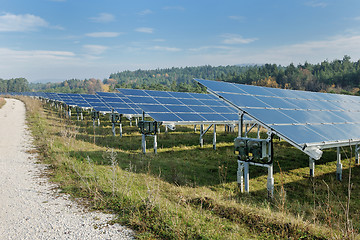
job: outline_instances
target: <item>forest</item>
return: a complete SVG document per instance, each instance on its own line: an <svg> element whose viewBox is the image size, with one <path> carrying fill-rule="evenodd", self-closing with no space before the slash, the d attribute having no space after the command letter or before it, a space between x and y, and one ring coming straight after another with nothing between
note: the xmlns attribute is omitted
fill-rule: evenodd
<svg viewBox="0 0 360 240"><path fill-rule="evenodd" d="M0 79L0 93L3 92L25 92L30 90L28 81L24 78L14 78L12 79L6 80Z"/></svg>
<svg viewBox="0 0 360 240"><path fill-rule="evenodd" d="M360 95L360 60L352 61L350 56L345 55L341 60L336 59L332 61L325 60L320 63L312 64L307 62L296 66L292 63L287 66L283 66L274 64L253 65L212 66L208 65L193 67L177 67L162 69L129 71L130 70L110 74L109 78L103 80L95 79L87 79L83 80L75 79L68 80L58 83L27 83L25 78L21 83L18 79L4 80L0 80L0 92L15 91L37 91L73 93L94 93L97 91L113 91L117 88L128 88L161 90L185 92L205 92L205 89L203 89L194 82L192 78L198 78L214 80L219 80L238 83L289 89ZM14 87L14 82L19 82L19 87Z"/></svg>

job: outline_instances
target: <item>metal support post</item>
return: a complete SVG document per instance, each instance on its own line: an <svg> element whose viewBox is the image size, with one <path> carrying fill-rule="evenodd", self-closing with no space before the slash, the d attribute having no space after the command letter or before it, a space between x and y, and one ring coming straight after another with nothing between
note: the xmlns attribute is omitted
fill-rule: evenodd
<svg viewBox="0 0 360 240"><path fill-rule="evenodd" d="M268 167L268 171L267 186L268 196L269 198L273 198L274 186L273 168L273 164L270 164Z"/></svg>
<svg viewBox="0 0 360 240"><path fill-rule="evenodd" d="M97 121L99 127L100 125L100 119L98 117Z"/></svg>
<svg viewBox="0 0 360 240"><path fill-rule="evenodd" d="M249 193L249 162L245 162L244 165L244 184L245 192L248 193Z"/></svg>
<svg viewBox="0 0 360 240"><path fill-rule="evenodd" d="M130 120L130 126L132 126L132 118L130 118L129 122ZM143 120L144 120L144 119L143 118Z"/></svg>
<svg viewBox="0 0 360 240"><path fill-rule="evenodd" d="M115 127L115 123L112 123L112 130L113 136L116 136Z"/></svg>
<svg viewBox="0 0 360 240"><path fill-rule="evenodd" d="M168 133L168 128L166 124L165 127L165 133Z"/></svg>
<svg viewBox="0 0 360 240"><path fill-rule="evenodd" d="M359 152L358 145L356 145L355 148L355 164L359 164Z"/></svg>
<svg viewBox="0 0 360 240"><path fill-rule="evenodd" d="M157 154L157 136L155 133L154 138L154 153Z"/></svg>
<svg viewBox="0 0 360 240"><path fill-rule="evenodd" d="M248 124L245 124L245 137L247 137L248 131Z"/></svg>
<svg viewBox="0 0 360 240"><path fill-rule="evenodd" d="M213 149L216 150L216 124L213 124Z"/></svg>
<svg viewBox="0 0 360 240"><path fill-rule="evenodd" d="M83 121L83 113L81 111L80 116L81 121Z"/></svg>
<svg viewBox="0 0 360 240"><path fill-rule="evenodd" d="M244 166L243 162L238 160L238 165L237 178L237 182L241 192L242 193L244 192L243 181L244 183L244 179L243 175L244 173L243 169L244 171Z"/></svg>
<svg viewBox="0 0 360 240"><path fill-rule="evenodd" d="M146 135L144 134L142 134L142 151L145 155L146 151Z"/></svg>
<svg viewBox="0 0 360 240"><path fill-rule="evenodd" d="M260 139L260 125L258 123L257 134L257 138Z"/></svg>
<svg viewBox="0 0 360 240"><path fill-rule="evenodd" d="M309 157L309 165L310 173L310 177L314 177L315 173L315 160L313 158Z"/></svg>
<svg viewBox="0 0 360 240"><path fill-rule="evenodd" d="M202 123L200 126L200 146L203 147L203 135L204 127Z"/></svg>
<svg viewBox="0 0 360 240"><path fill-rule="evenodd" d="M194 131L196 134L196 125L194 125Z"/></svg>
<svg viewBox="0 0 360 240"><path fill-rule="evenodd" d="M138 124L138 119L139 118L135 117L135 121L136 127Z"/></svg>
<svg viewBox="0 0 360 240"><path fill-rule="evenodd" d="M340 147L337 147L337 165L336 174L336 178L338 181L342 181L342 169L341 156Z"/></svg>
<svg viewBox="0 0 360 240"><path fill-rule="evenodd" d="M244 113L241 113L240 118L239 116L238 131L238 137L242 137L243 135L243 121Z"/></svg>
<svg viewBox="0 0 360 240"><path fill-rule="evenodd" d="M122 123L119 124L119 129L120 137L122 137L122 131L123 133L122 128Z"/></svg>

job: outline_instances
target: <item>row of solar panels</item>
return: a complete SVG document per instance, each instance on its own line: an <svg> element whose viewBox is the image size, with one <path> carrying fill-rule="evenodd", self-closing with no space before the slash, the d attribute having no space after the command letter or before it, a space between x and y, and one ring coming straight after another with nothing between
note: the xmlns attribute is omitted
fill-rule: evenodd
<svg viewBox="0 0 360 240"><path fill-rule="evenodd" d="M356 96L302 91L289 90L222 82L198 79L194 79L199 83L207 88L209 92L223 99L252 118L299 148L305 151L308 146L316 146L320 148L324 148L328 146L352 145L360 143L360 97Z"/></svg>
<svg viewBox="0 0 360 240"><path fill-rule="evenodd" d="M50 100L63 103L71 107L91 108L95 111L109 113L113 110L120 114L132 116L141 116L144 112L155 120L167 124L183 124L206 123L233 123L238 122L239 118L238 111L230 105L213 95L208 94L177 92L171 92L147 90L127 89L117 89L119 93L99 92L92 94L49 93L42 92L20 93L11 93L14 95L25 95L39 97Z"/></svg>

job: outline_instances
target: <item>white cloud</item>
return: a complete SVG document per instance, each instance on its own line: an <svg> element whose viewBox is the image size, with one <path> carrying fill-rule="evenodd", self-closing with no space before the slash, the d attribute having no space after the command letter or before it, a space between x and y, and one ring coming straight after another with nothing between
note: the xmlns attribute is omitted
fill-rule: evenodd
<svg viewBox="0 0 360 240"><path fill-rule="evenodd" d="M57 51L35 50L27 50L29 51L23 50L15 50L7 48L0 48L0 54L1 58L0 60L4 60L7 59L13 61L21 60L21 61L29 59L55 59L60 60L67 59L72 57L76 57L74 53L69 51Z"/></svg>
<svg viewBox="0 0 360 240"><path fill-rule="evenodd" d="M257 40L257 38L243 38L242 36L234 34L226 34L221 36L224 38L223 43L226 44L247 44Z"/></svg>
<svg viewBox="0 0 360 240"><path fill-rule="evenodd" d="M99 15L95 17L91 17L90 20L94 22L103 23L107 23L115 21L115 16L109 13L100 13Z"/></svg>
<svg viewBox="0 0 360 240"><path fill-rule="evenodd" d="M360 16L356 17L353 19L356 21L360 21Z"/></svg>
<svg viewBox="0 0 360 240"><path fill-rule="evenodd" d="M42 27L48 27L49 25L45 20L40 17L31 14L17 15L9 13L6 13L0 16L0 32L20 32L33 31L37 30Z"/></svg>
<svg viewBox="0 0 360 240"><path fill-rule="evenodd" d="M147 10L144 10L138 13L138 15L145 16L143 15L148 15L153 13L153 11L149 9L145 9Z"/></svg>
<svg viewBox="0 0 360 240"><path fill-rule="evenodd" d="M194 48L190 48L189 51L194 52L208 51L211 50L209 51L220 50L230 50L234 49L234 48L226 46L202 46L200 47Z"/></svg>
<svg viewBox="0 0 360 240"><path fill-rule="evenodd" d="M161 51L174 52L178 52L182 50L180 48L170 47L158 46L154 46L147 49L149 49L150 50Z"/></svg>
<svg viewBox="0 0 360 240"><path fill-rule="evenodd" d="M141 27L140 28L136 28L135 31L138 32L152 34L154 30L153 28Z"/></svg>
<svg viewBox="0 0 360 240"><path fill-rule="evenodd" d="M325 2L317 0L311 0L313 1L309 1L304 4L311 7L320 7L322 8L327 7L328 4Z"/></svg>
<svg viewBox="0 0 360 240"><path fill-rule="evenodd" d="M119 36L122 33L116 32L95 32L91 33L87 33L86 36L97 38L111 38Z"/></svg>
<svg viewBox="0 0 360 240"><path fill-rule="evenodd" d="M99 45L83 45L83 47L86 52L86 54L93 55L100 55L105 52L108 48L107 46Z"/></svg>

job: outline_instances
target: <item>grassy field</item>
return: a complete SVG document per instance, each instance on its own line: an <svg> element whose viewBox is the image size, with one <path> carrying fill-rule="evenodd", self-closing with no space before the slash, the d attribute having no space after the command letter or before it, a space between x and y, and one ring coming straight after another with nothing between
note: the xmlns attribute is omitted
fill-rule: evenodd
<svg viewBox="0 0 360 240"><path fill-rule="evenodd" d="M0 108L4 105L5 105L6 102L4 98L0 97Z"/></svg>
<svg viewBox="0 0 360 240"><path fill-rule="evenodd" d="M148 138L148 153L144 155L141 151L141 136L136 127L130 127L128 121L124 121L123 138L111 136L111 127L107 116L103 117L101 126L94 128L88 114L84 121L68 120L56 110L35 100L24 98L28 112L27 118L42 162L49 164L49 173L51 180L58 183L62 190L93 209L100 209L114 213L118 216L114 221L128 226L135 230L139 239L358 239L360 208L359 194L360 170L359 166L354 166L354 159L347 161L344 157L354 155L349 147L342 149L344 170L342 183L335 180L336 160L336 149L325 150L322 160L316 161L315 178L309 178L308 157L285 142L276 140L274 144L274 162L275 194L274 199L268 201L266 188L267 170L259 167L250 167L250 194L240 193L236 181L237 162L233 150L233 143L236 133L225 133L220 125L217 129L217 151L212 150L212 133L207 134L204 139L205 144L203 148L199 148L199 133L194 133L193 126L178 127L175 131L164 133L164 128L158 137L158 154L152 154L152 139ZM351 162L351 198L349 198L349 168Z"/></svg>

